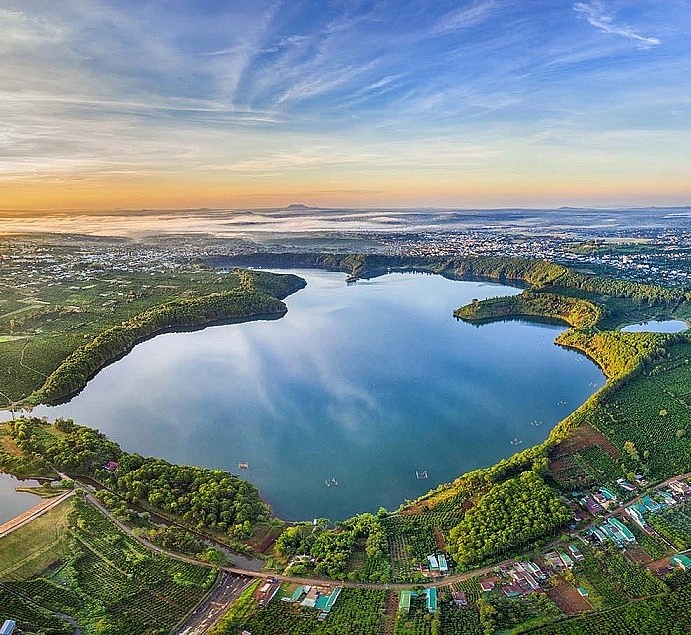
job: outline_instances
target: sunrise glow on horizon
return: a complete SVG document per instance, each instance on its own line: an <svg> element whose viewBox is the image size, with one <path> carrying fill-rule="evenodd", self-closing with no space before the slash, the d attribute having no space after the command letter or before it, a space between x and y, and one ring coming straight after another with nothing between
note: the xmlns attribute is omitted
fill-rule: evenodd
<svg viewBox="0 0 691 635"><path fill-rule="evenodd" d="M685 205L691 202L691 48L691 3L684 0L630 2L615 0L509 2L505 0L302 2L128 2L67 0L58 3L25 0L4 3L0 16L3 40L0 44L0 210L281 207L293 203L341 207L508 207Z"/></svg>

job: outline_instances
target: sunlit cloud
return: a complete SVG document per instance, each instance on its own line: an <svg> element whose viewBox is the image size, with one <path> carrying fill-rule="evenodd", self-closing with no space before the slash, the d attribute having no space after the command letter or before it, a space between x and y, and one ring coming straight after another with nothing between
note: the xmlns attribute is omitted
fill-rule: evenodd
<svg viewBox="0 0 691 635"><path fill-rule="evenodd" d="M248 3L184 3L77 0L48 3L37 0L13 0L0 9L0 184L4 207L66 205L105 206L168 206L176 189L187 194L184 204L242 205L297 197L327 191L353 192L352 204L361 204L372 191L392 202L442 201L475 204L490 182L509 192L515 183L538 192L546 183L570 196L566 181L593 184L608 176L619 179L621 171L658 178L656 163L663 154L676 158L668 167L671 200L680 200L690 165L678 147L690 136L691 55L687 42L691 16L681 3L561 2L513 3L496 0L467 0L456 3L381 0L375 3L256 2ZM631 138L606 147L598 134L631 130ZM403 183L409 194L393 199ZM461 194L451 200L451 182Z"/></svg>

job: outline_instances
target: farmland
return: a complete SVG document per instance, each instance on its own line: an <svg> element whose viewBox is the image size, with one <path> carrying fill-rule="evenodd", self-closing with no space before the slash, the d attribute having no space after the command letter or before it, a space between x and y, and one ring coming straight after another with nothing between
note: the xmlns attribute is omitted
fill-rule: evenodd
<svg viewBox="0 0 691 635"><path fill-rule="evenodd" d="M603 330L626 316L625 309L638 302L640 314L670 313L684 298L651 286L621 287L613 282L583 280L558 267L517 265L515 271L502 259L493 270L488 263L455 262L447 271L525 280L534 286L524 298L533 314L545 310L575 326L559 339L562 344L585 352L601 365L609 379L605 387L561 423L547 441L487 468L475 470L408 503L395 513L363 514L345 521L294 524L279 536L256 489L228 473L178 465L125 452L102 435L66 420L53 427L31 418L3 426L0 448L5 469L51 468L98 478L109 487L119 505L144 503L185 521L190 529L251 541L253 525L261 522L264 534L272 533L263 546L281 573L293 557L308 556L292 564L289 574L381 583L379 589L346 588L326 620L320 622L316 611L274 600L260 609L250 589L241 596L215 630L220 634L245 629L253 633L376 633L392 625L384 618L386 582L421 583L442 576L428 567L428 555L444 551L454 574L537 550L569 531L577 493L624 478L654 483L672 475L691 471L691 343L686 335L649 335ZM153 555L80 500L31 525L31 539L13 534L0 551L0 599L32 629L53 633L69 632L69 623L58 614L70 616L88 633L163 632L173 627L213 584L214 574L209 569ZM188 319L187 308L202 308L203 317L222 318L252 296L262 308L265 300L280 313L280 298L289 290L283 277L201 271L158 272L154 288L135 272L124 273L122 288L148 287L143 296L107 292L113 282L94 278L96 296L85 304L82 286L70 296L68 285L5 301L6 330L14 332L1 341L8 371L1 388L11 402L33 392L36 401L47 401L77 390L93 372L140 339ZM429 613L422 598L413 598L409 613L397 615L393 629L397 635L507 631L549 633L626 632L637 620L654 630L649 614L659 611L660 623L674 630L685 626L672 617L689 598L688 584L668 585L613 548L584 548L585 560L563 576L558 603L539 593L518 598L481 594L476 579L455 584L467 593L469 606L457 607L444 595L437 614ZM691 513L687 503L650 515L649 522L662 538L682 550L691 546ZM640 548L655 560L671 553L661 539L634 529ZM357 258L348 263L356 271L378 270L375 264ZM540 290L558 281L565 303ZM490 319L492 304L473 307L479 319ZM573 601L576 585L588 591L588 601ZM592 607L588 618L563 615L562 606L571 614ZM118 474L103 473L104 464L118 462ZM624 294L621 303L603 294L618 289ZM181 309L183 321L167 319Z"/></svg>
<svg viewBox="0 0 691 635"><path fill-rule="evenodd" d="M343 589L325 621L319 621L319 611L313 608L290 604L282 601L277 597L264 607L259 607L254 595L258 583L249 587L237 600L226 615L212 631L213 635L233 635L241 630L247 630L256 635L282 635L289 632L293 635L367 635L379 632L383 619L384 591L371 591L359 589Z"/></svg>
<svg viewBox="0 0 691 635"><path fill-rule="evenodd" d="M202 597L215 579L215 572L207 568L176 561L151 552L113 526L100 512L81 500L75 500L53 510L36 521L1 540L0 551L3 555L3 570L0 576L0 606L18 619L20 627L26 632L64 633L73 631L60 615L70 617L86 633L162 633L173 627ZM21 553L14 542L30 535L30 542L24 542Z"/></svg>

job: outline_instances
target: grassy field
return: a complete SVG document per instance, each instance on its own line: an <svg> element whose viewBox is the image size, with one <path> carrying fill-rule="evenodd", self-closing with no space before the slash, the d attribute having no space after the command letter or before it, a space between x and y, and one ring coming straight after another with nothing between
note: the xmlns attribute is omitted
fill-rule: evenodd
<svg viewBox="0 0 691 635"><path fill-rule="evenodd" d="M0 581L18 580L30 577L41 571L64 555L66 548L66 529L69 525L69 516L73 509L73 501L69 499L64 501L34 520L0 539Z"/></svg>

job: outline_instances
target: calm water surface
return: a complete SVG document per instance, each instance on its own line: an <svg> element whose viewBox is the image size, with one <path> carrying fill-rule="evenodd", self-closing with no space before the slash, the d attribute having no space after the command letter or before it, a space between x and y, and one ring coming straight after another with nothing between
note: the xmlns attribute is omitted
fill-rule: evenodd
<svg viewBox="0 0 691 635"><path fill-rule="evenodd" d="M101 371L81 394L64 406L35 409L37 415L70 417L101 430L129 451L164 457L172 461L238 471L239 461L251 466L240 474L255 483L278 515L289 519L340 518L382 506L392 508L474 467L485 466L544 439L552 426L586 399L604 381L601 372L584 357L552 344L561 327L515 321L474 326L454 320L451 310L474 299L517 293L518 289L488 283L451 281L442 277L418 274L392 274L346 287L343 274L310 270L295 272L307 279L308 287L288 298L289 312L283 319L214 327L195 332L161 335L136 347L127 357ZM428 479L418 479L415 473L427 470ZM339 483L328 488L324 482L333 479Z"/></svg>
<svg viewBox="0 0 691 635"><path fill-rule="evenodd" d="M628 325L621 328L621 331L628 332L646 332L669 333L675 333L687 330L688 326L683 320L652 320L651 321L635 324Z"/></svg>
<svg viewBox="0 0 691 635"><path fill-rule="evenodd" d="M0 473L0 525L41 502L41 498L35 495L28 493L15 491L15 487L34 487L39 485L38 481L28 480L19 480L8 474Z"/></svg>

